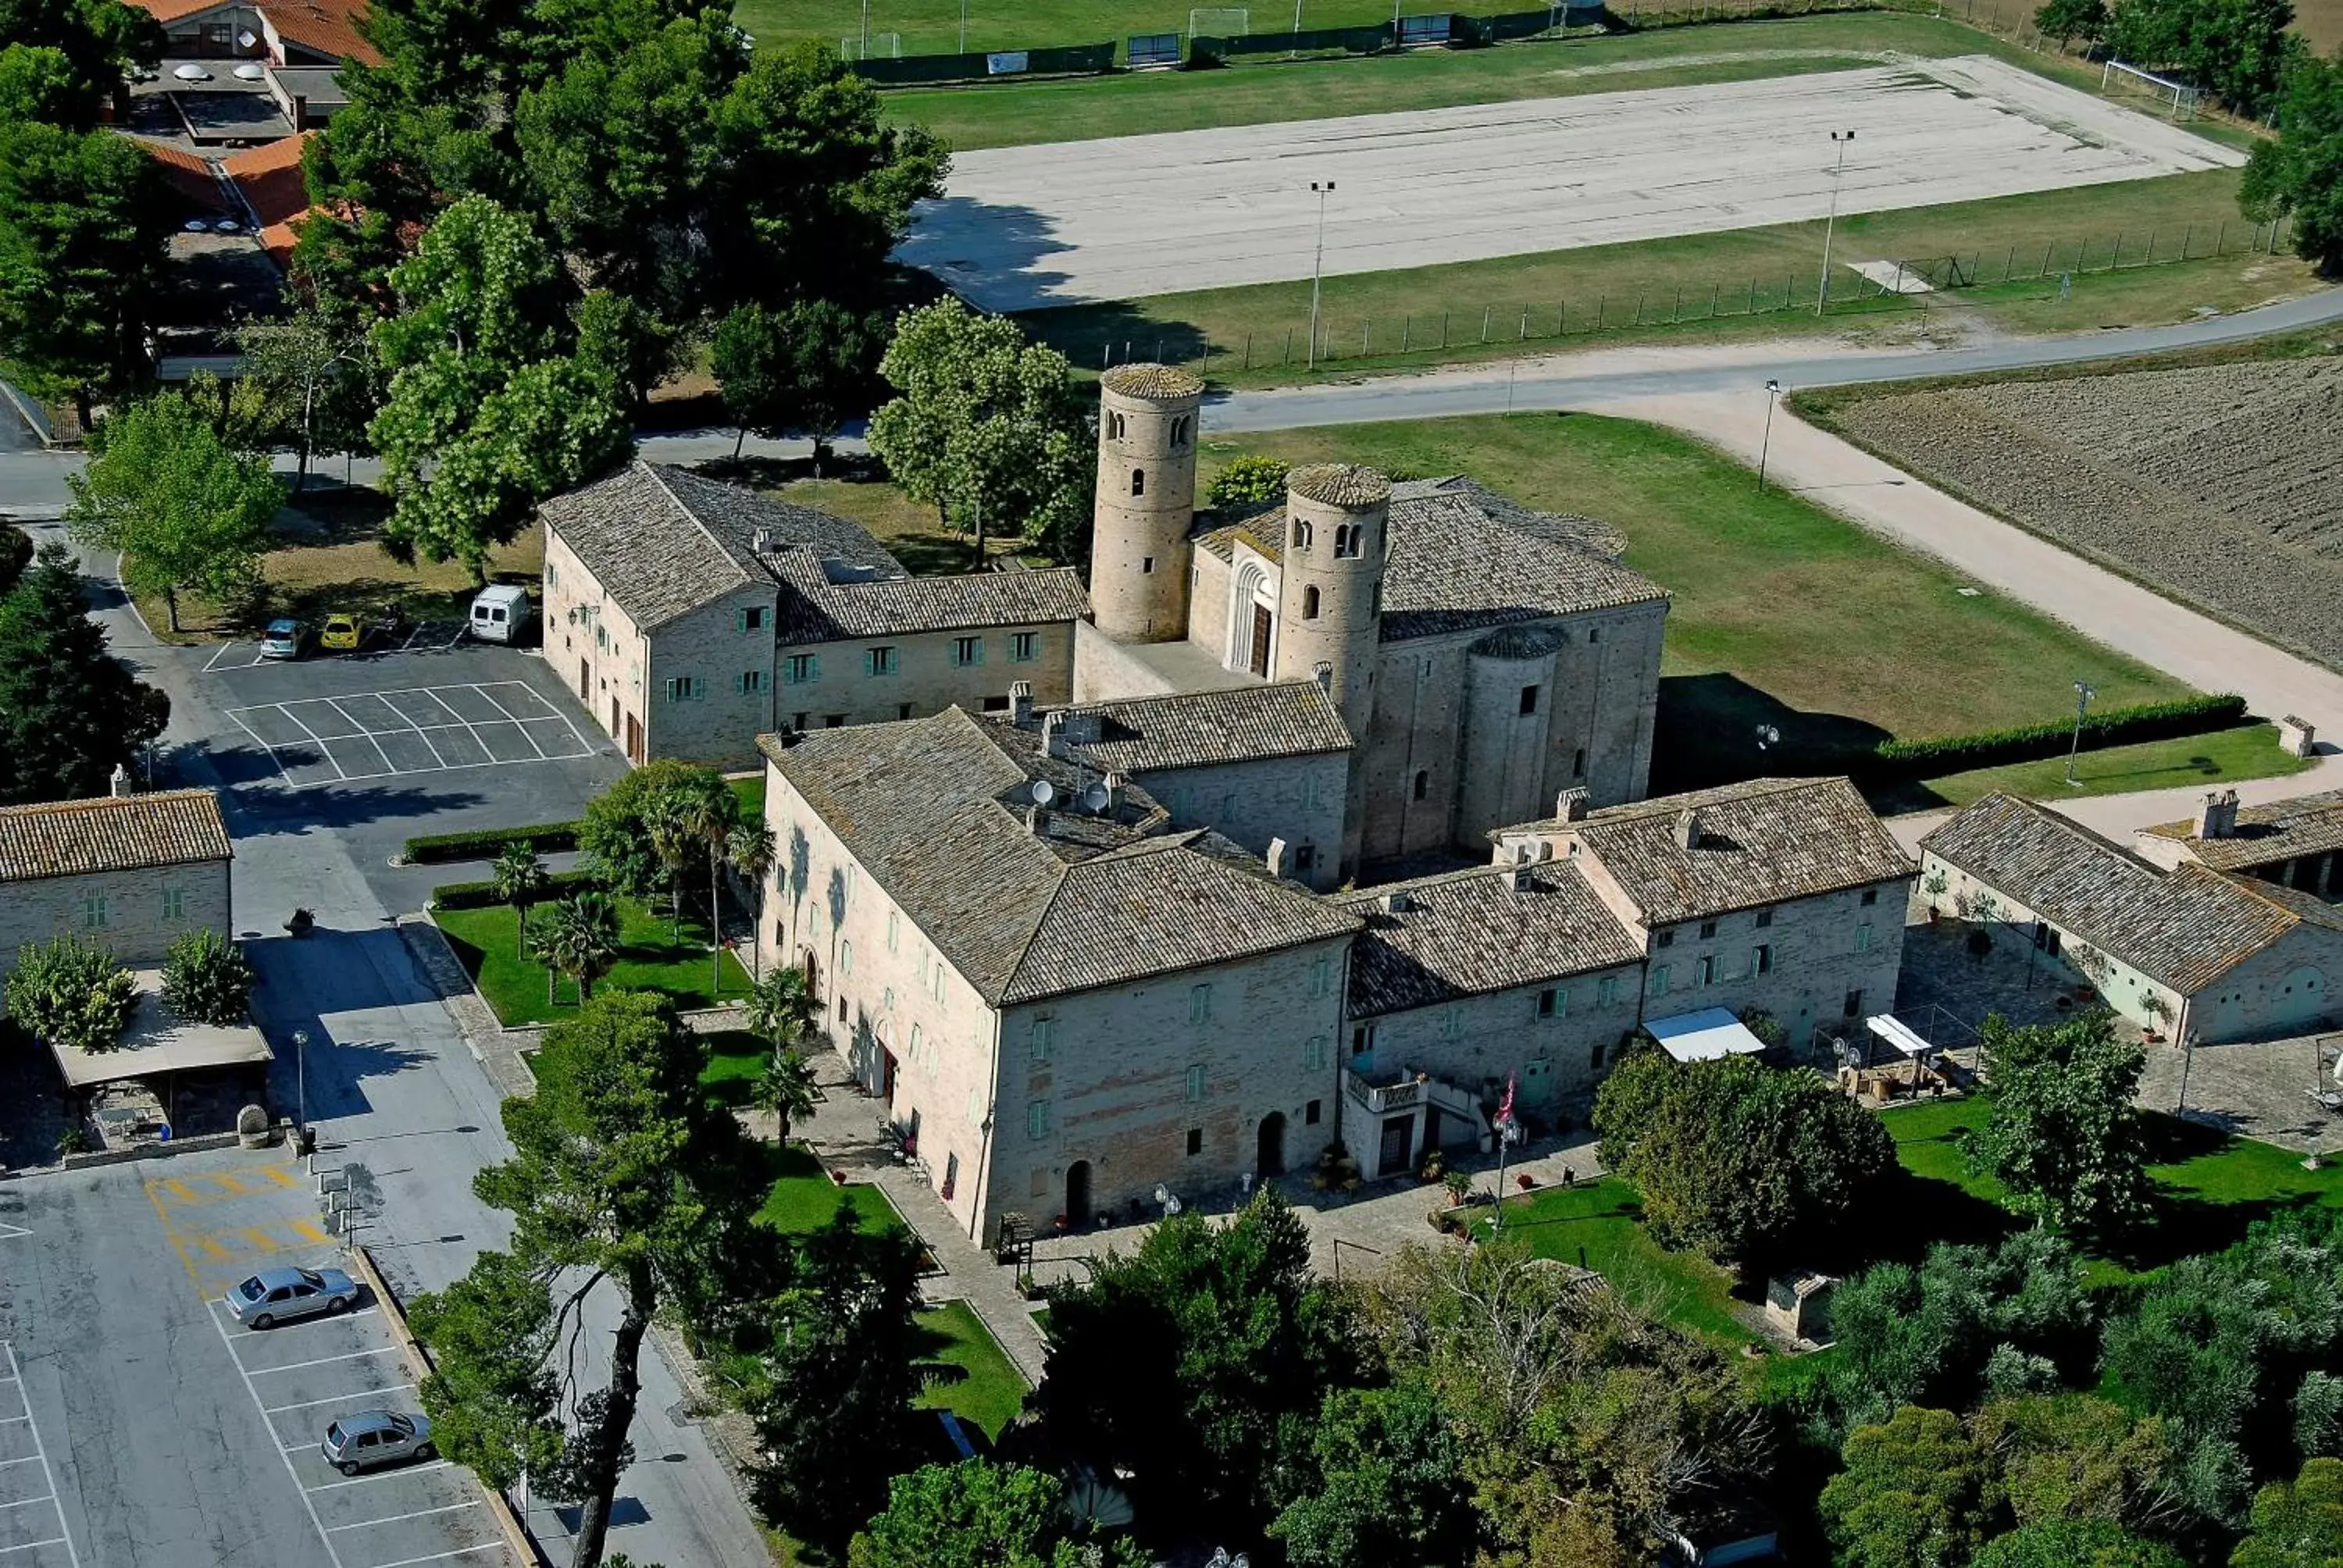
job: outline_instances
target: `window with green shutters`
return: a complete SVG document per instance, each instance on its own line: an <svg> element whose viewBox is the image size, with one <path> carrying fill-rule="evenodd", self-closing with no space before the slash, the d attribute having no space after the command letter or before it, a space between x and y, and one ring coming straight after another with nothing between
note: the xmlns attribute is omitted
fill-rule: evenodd
<svg viewBox="0 0 2343 1568"><path fill-rule="evenodd" d="M982 665L982 638L976 637L960 637L953 640L952 662L955 668L970 668Z"/></svg>
<svg viewBox="0 0 2343 1568"><path fill-rule="evenodd" d="M816 682L820 676L820 659L818 655L803 654L789 656L783 659L783 682L793 686Z"/></svg>
<svg viewBox="0 0 2343 1568"><path fill-rule="evenodd" d="M866 648L866 674L874 677L890 677L899 674L899 649L893 645L881 645Z"/></svg>

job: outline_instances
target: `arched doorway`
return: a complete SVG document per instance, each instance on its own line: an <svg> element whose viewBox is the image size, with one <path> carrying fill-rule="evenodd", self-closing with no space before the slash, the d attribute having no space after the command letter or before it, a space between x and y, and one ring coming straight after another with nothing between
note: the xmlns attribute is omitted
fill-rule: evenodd
<svg viewBox="0 0 2343 1568"><path fill-rule="evenodd" d="M1069 1165L1066 1172L1064 1211L1069 1228L1086 1226L1091 1220L1091 1167L1086 1160Z"/></svg>
<svg viewBox="0 0 2343 1568"><path fill-rule="evenodd" d="M1264 1181L1285 1173L1285 1118L1282 1112L1272 1112L1263 1118L1258 1129L1255 1169L1258 1179Z"/></svg>
<svg viewBox="0 0 2343 1568"><path fill-rule="evenodd" d="M1275 599L1265 572L1257 562L1247 561L1237 574L1231 595L1225 666L1234 671L1249 671L1265 677L1269 672L1274 638Z"/></svg>

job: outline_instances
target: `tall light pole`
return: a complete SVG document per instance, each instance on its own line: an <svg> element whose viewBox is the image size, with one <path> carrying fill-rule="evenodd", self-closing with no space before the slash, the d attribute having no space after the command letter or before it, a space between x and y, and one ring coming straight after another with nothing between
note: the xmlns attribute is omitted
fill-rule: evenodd
<svg viewBox="0 0 2343 1568"><path fill-rule="evenodd" d="M870 41L870 0L862 0L861 14L860 57L865 60L869 59Z"/></svg>
<svg viewBox="0 0 2343 1568"><path fill-rule="evenodd" d="M1761 495L1765 492L1766 485L1766 471L1770 447L1770 427L1774 411L1782 389L1778 379L1769 379L1765 384L1767 401L1764 437L1761 442L1761 459L1758 473L1758 488Z"/></svg>
<svg viewBox="0 0 2343 1568"><path fill-rule="evenodd" d="M1852 128L1829 133L1836 149L1836 156L1818 292L1816 317L1822 317L1826 302L1830 259L1845 155L1847 146L1855 139L1855 132Z"/></svg>
<svg viewBox="0 0 2343 1568"><path fill-rule="evenodd" d="M961 0L960 10L959 52L964 55L967 51L966 45L968 17L968 8L967 0Z"/></svg>
<svg viewBox="0 0 2343 1568"><path fill-rule="evenodd" d="M1319 340L1320 310L1324 226L1327 197L1335 190L1335 182L1328 180L1322 182L1312 181L1310 189L1318 198L1317 231L1313 264L1310 331L1306 367L1314 370L1315 354Z"/></svg>
<svg viewBox="0 0 2343 1568"><path fill-rule="evenodd" d="M2095 689L2087 682L2079 679L2073 683L2078 699L2077 716L2064 781L2071 787L2081 787L2075 775L2076 759L2078 753L2080 734L2090 701L2097 696Z"/></svg>
<svg viewBox="0 0 2343 1568"><path fill-rule="evenodd" d="M306 1050L311 1038L306 1030L296 1030L292 1037L297 1054L297 1137L306 1134L307 1125L306 1104Z"/></svg>

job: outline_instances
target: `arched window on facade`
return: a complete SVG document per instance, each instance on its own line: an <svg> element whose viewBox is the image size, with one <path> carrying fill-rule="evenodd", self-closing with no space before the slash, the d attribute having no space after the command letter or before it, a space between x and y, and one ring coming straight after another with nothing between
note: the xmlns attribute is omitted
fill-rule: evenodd
<svg viewBox="0 0 2343 1568"><path fill-rule="evenodd" d="M1125 416L1120 413L1110 413L1108 417L1108 436L1113 439L1121 439L1124 437L1126 430L1126 422Z"/></svg>
<svg viewBox="0 0 2343 1568"><path fill-rule="evenodd" d="M1297 518L1293 519L1292 531L1292 546L1296 550L1306 551L1311 547L1312 530L1310 523L1305 519Z"/></svg>
<svg viewBox="0 0 2343 1568"><path fill-rule="evenodd" d="M1333 553L1338 558L1349 557L1355 553L1354 542L1356 529L1350 524L1337 524L1333 539Z"/></svg>
<svg viewBox="0 0 2343 1568"><path fill-rule="evenodd" d="M1318 618L1320 609L1320 588L1314 585L1307 585L1304 588L1302 603L1302 618L1305 619L1314 619Z"/></svg>
<svg viewBox="0 0 2343 1568"><path fill-rule="evenodd" d="M1183 415L1173 418L1171 430L1171 445L1175 448L1185 447L1189 439L1191 417Z"/></svg>
<svg viewBox="0 0 2343 1568"><path fill-rule="evenodd" d="M1134 497L1142 497L1145 493L1145 477L1143 469L1133 468L1131 484L1131 494Z"/></svg>

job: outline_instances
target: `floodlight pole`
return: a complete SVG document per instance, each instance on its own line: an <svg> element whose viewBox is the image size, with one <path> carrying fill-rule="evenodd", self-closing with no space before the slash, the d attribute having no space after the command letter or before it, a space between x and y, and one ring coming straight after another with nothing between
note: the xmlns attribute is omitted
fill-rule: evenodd
<svg viewBox="0 0 2343 1568"><path fill-rule="evenodd" d="M309 1042L309 1033L305 1030L296 1030L292 1036L297 1054L297 1137L306 1133L307 1126L306 1101L306 1050Z"/></svg>
<svg viewBox="0 0 2343 1568"><path fill-rule="evenodd" d="M2078 753L2080 735L2089 703L2096 696L2096 689L2085 680L2076 680L2074 686L2078 699L2077 716L2064 781L2070 787L2081 787L2074 773Z"/></svg>
<svg viewBox="0 0 2343 1568"><path fill-rule="evenodd" d="M870 39L870 0L862 0L861 17L860 55L865 61L869 59Z"/></svg>
<svg viewBox="0 0 2343 1568"><path fill-rule="evenodd" d="M1762 496L1766 487L1766 472L1770 448L1770 428L1775 408L1781 391L1781 382L1777 379L1769 379L1765 384L1767 401L1764 437L1761 442L1761 459L1758 473L1758 489Z"/></svg>
<svg viewBox="0 0 2343 1568"><path fill-rule="evenodd" d="M1316 242L1313 258L1312 286L1310 323L1310 338L1306 358L1306 368L1314 369L1316 349L1319 342L1321 290L1326 200L1335 188L1334 181L1312 181L1311 189L1318 198Z"/></svg>
<svg viewBox="0 0 2343 1568"><path fill-rule="evenodd" d="M961 0L960 10L959 52L965 55L968 21L968 8L967 0Z"/></svg>
<svg viewBox="0 0 2343 1568"><path fill-rule="evenodd" d="M1836 148L1836 156L1819 284L1816 312L1818 319L1824 313L1827 297L1828 276L1845 147L1855 139L1855 132L1851 129L1830 132L1831 138Z"/></svg>

